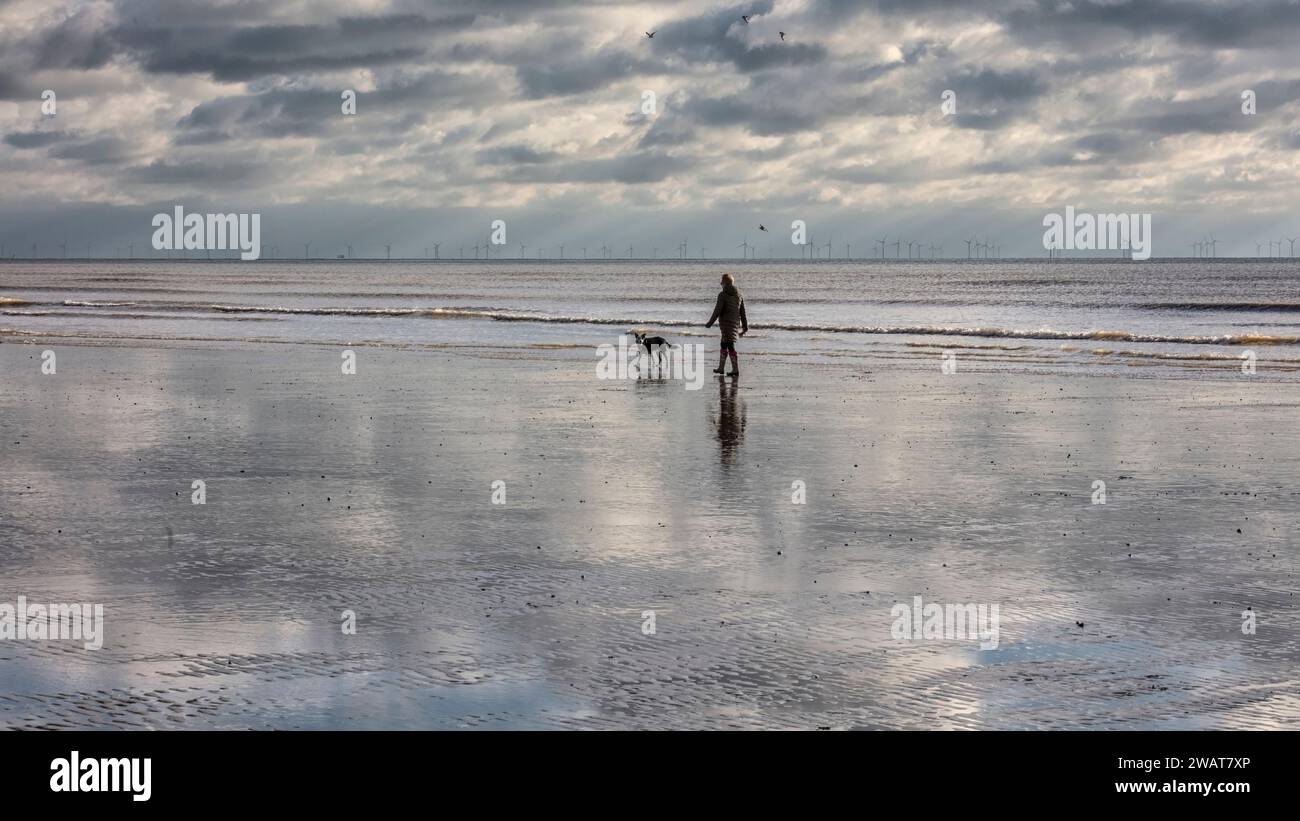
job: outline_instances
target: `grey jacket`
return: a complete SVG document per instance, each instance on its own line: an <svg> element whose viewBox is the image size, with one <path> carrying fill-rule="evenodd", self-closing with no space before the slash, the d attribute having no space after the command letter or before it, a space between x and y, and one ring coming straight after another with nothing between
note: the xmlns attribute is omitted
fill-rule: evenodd
<svg viewBox="0 0 1300 821"><path fill-rule="evenodd" d="M733 285L726 285L718 296L713 313L705 327L711 327L715 321L719 322L723 344L734 344L737 338L738 331L748 331L748 325L743 296L739 290Z"/></svg>

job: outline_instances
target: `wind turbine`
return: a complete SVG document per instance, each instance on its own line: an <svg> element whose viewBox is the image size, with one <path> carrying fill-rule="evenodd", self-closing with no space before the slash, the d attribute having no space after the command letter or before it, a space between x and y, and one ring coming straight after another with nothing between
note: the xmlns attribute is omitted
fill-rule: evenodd
<svg viewBox="0 0 1300 821"><path fill-rule="evenodd" d="M973 241L974 243L974 238L963 240L967 246L968 254L968 258L971 258L971 248Z"/></svg>
<svg viewBox="0 0 1300 821"><path fill-rule="evenodd" d="M562 243L559 245L560 259L563 260L564 258L564 246Z"/></svg>
<svg viewBox="0 0 1300 821"><path fill-rule="evenodd" d="M630 260L633 256L633 246L629 244L628 253L628 257Z"/></svg>
<svg viewBox="0 0 1300 821"><path fill-rule="evenodd" d="M896 259L900 257L901 243L901 234L893 244L895 246L896 254Z"/></svg>
<svg viewBox="0 0 1300 821"><path fill-rule="evenodd" d="M1295 243L1300 237L1295 238L1288 238L1287 240L1290 245L1290 255L1292 258L1295 256L1294 251Z"/></svg>
<svg viewBox="0 0 1300 821"><path fill-rule="evenodd" d="M742 259L749 259L749 245L747 241L747 234L740 245L735 246L742 249Z"/></svg>
<svg viewBox="0 0 1300 821"><path fill-rule="evenodd" d="M887 236L876 241L873 245L877 243L881 246L880 251L880 256L883 260L885 247L887 240Z"/></svg>
<svg viewBox="0 0 1300 821"><path fill-rule="evenodd" d="M436 242L433 243L434 253L434 259L440 259L439 253L440 243Z"/></svg>

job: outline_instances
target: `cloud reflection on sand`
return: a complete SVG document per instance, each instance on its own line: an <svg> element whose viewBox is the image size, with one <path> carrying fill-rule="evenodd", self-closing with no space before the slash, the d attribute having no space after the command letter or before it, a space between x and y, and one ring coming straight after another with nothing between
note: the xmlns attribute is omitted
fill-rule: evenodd
<svg viewBox="0 0 1300 821"><path fill-rule="evenodd" d="M5 726L272 727L1259 727L1296 726L1295 700L1286 696L1297 657L1296 614L1286 581L1297 568L1285 541L1298 503L1288 489L1296 444L1285 437L1287 384L1098 379L917 370L860 372L749 360L742 380L691 393L677 384L599 383L589 364L362 348L355 378L338 375L337 349L309 346L129 349L61 345L58 377L40 377L28 345L0 345L0 358L8 379L0 425L7 442L0 484L0 578L7 590L105 602L108 640L97 654L54 643L0 643L0 723ZM890 606L920 593L930 601L999 602L1003 619L1001 648L982 652L963 642L899 642L889 637ZM1262 614L1259 635L1241 636L1239 612L1248 605ZM1087 504L1093 477L1108 479L1109 504ZM190 479L208 481L208 505L189 504ZM358 612L358 635L341 635L341 610ZM490 505L492 480L507 482L509 504ZM657 635L640 633L640 612L657 610ZM807 480L807 505L790 504L793 479Z"/></svg>

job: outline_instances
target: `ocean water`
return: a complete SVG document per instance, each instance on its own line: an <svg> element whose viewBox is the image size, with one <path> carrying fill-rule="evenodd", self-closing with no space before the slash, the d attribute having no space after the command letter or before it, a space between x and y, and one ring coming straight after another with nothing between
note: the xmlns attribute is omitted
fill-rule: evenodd
<svg viewBox="0 0 1300 821"><path fill-rule="evenodd" d="M717 333L704 329L722 272L733 271L746 298L752 330L741 345L748 353L840 364L909 365L951 349L979 368L1092 369L1239 374L1243 356L1256 358L1260 375L1283 377L1300 366L1300 265L1290 259L1098 260L727 260L255 261L8 260L0 264L0 335L123 339L532 348L575 358L631 328L644 328L678 342L707 341Z"/></svg>

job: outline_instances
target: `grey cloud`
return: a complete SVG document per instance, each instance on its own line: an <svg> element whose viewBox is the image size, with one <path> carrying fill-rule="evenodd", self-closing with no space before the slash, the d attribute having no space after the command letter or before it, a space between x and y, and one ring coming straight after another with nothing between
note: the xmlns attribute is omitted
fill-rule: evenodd
<svg viewBox="0 0 1300 821"><path fill-rule="evenodd" d="M589 160L566 161L511 169L511 178L541 183L603 183L607 182L629 184L658 182L688 171L697 164L691 159L650 152L640 152L623 157Z"/></svg>
<svg viewBox="0 0 1300 821"><path fill-rule="evenodd" d="M0 69L0 100L17 101L28 101L39 102L42 89L32 82L28 75L20 76L19 72Z"/></svg>
<svg viewBox="0 0 1300 821"><path fill-rule="evenodd" d="M128 168L125 173L126 180L147 185L192 185L197 184L214 187L230 187L241 186L253 179L266 179L271 170L269 166L249 161L209 160L196 159L183 162L156 161L147 165Z"/></svg>
<svg viewBox="0 0 1300 821"><path fill-rule="evenodd" d="M57 159L77 160L92 165L117 163L128 160L136 153L127 141L114 136L101 136L83 141L57 145L48 152L50 156Z"/></svg>
<svg viewBox="0 0 1300 821"><path fill-rule="evenodd" d="M59 131L35 131L33 132L16 132L5 135L3 143L21 149L32 149L48 146L71 137L67 132Z"/></svg>
<svg viewBox="0 0 1300 821"><path fill-rule="evenodd" d="M649 70L657 70L646 61L620 49L608 48L586 57L564 59L553 64L520 66L517 70L518 79L526 96L534 98L575 94L601 88L610 83Z"/></svg>
<svg viewBox="0 0 1300 821"><path fill-rule="evenodd" d="M58 68L97 69L107 64L117 51L117 47L110 36L104 31L88 12L83 11L67 18L45 33L37 49L35 68Z"/></svg>
<svg viewBox="0 0 1300 821"><path fill-rule="evenodd" d="M767 136L787 134L817 129L832 115L824 106L812 105L786 98L764 97L753 98L742 94L729 97L712 98L708 97L691 98L684 106L683 115L703 126L739 126L756 135ZM825 102L814 99L811 103Z"/></svg>
<svg viewBox="0 0 1300 821"><path fill-rule="evenodd" d="M208 74L220 81L245 81L268 76L399 65L415 61L424 54L429 40L461 31L475 23L474 14L456 13L436 18L408 14L362 18L341 18L330 23L261 26L197 25L166 27L131 23L119 25L109 32L111 38L147 72L170 74Z"/></svg>
<svg viewBox="0 0 1300 821"><path fill-rule="evenodd" d="M480 151L476 155L478 163L486 165L510 165L546 163L555 159L559 156L555 152L545 151L539 151L524 145L500 146L499 147Z"/></svg>

